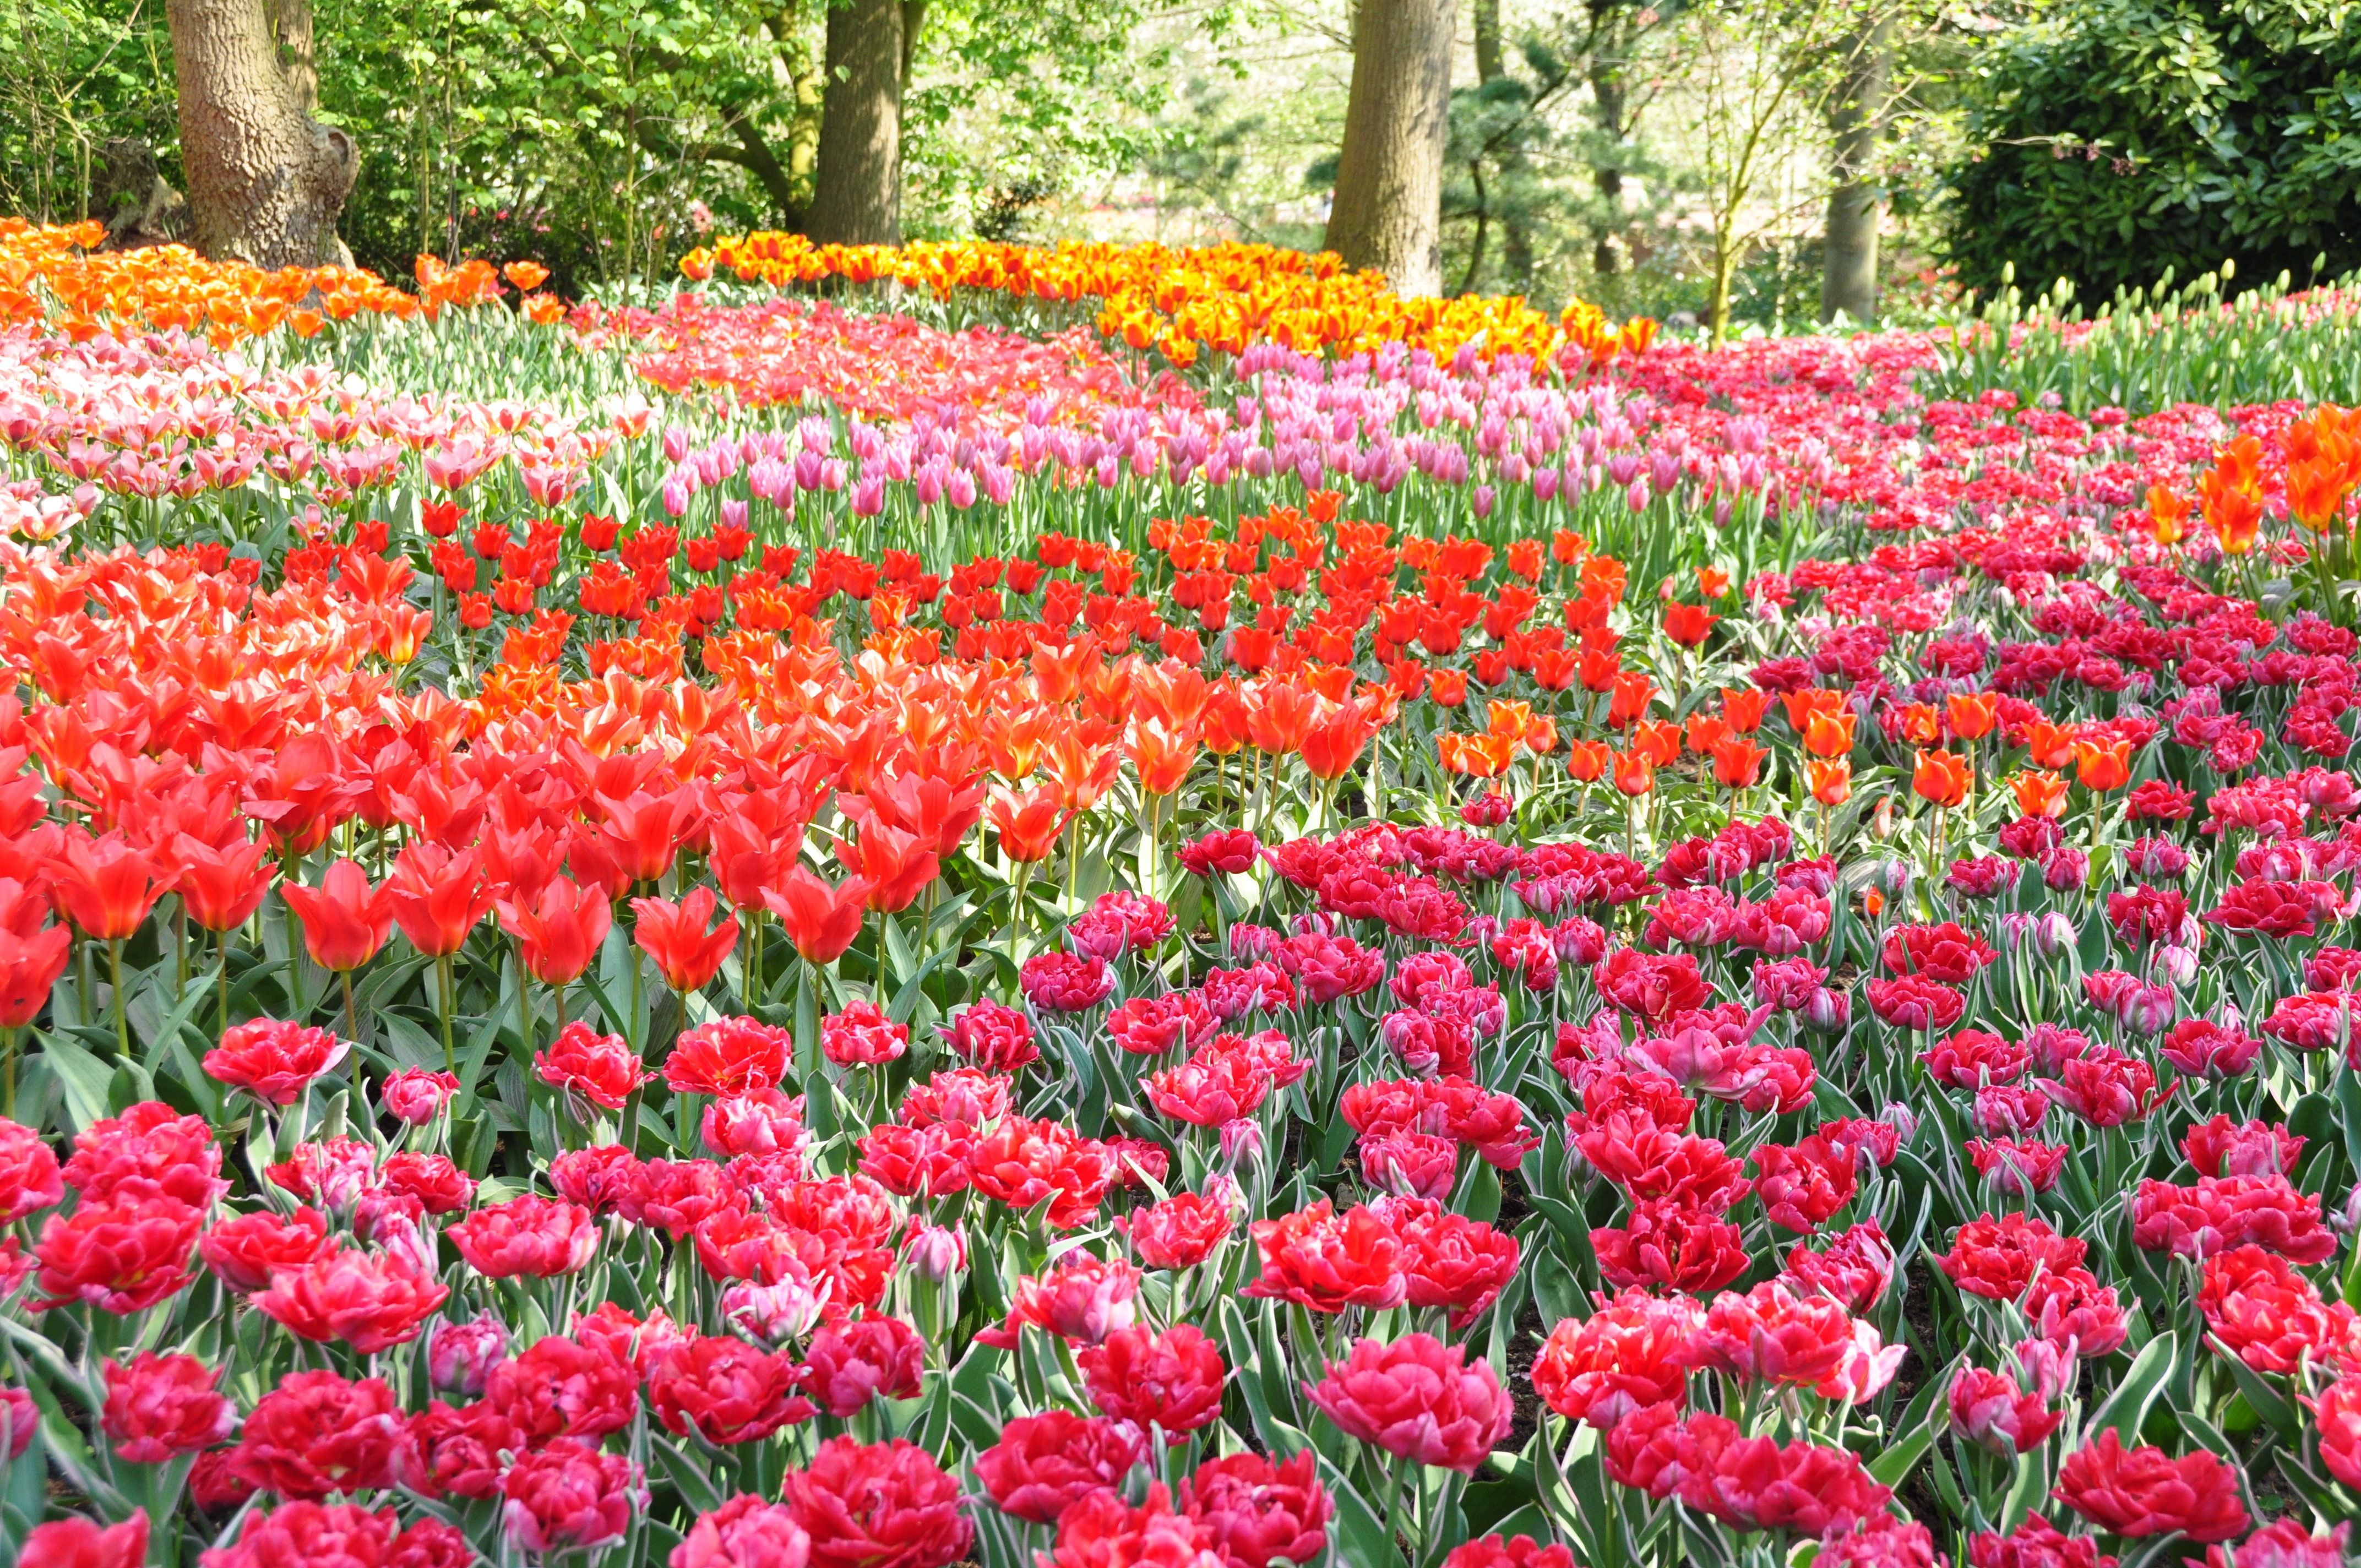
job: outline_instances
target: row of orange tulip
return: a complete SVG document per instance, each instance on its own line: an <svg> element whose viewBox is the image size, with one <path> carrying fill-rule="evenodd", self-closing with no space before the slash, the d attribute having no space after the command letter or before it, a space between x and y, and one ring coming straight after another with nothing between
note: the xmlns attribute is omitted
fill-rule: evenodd
<svg viewBox="0 0 2361 1568"><path fill-rule="evenodd" d="M817 245L798 235L758 231L691 252L681 264L686 276L699 282L720 273L774 287L837 279L857 283L888 280L949 299L960 290L1054 302L1099 301L1098 330L1139 350L1154 348L1177 366L1191 365L1205 349L1235 356L1262 342L1307 353L1356 353L1399 342L1446 359L1472 345L1483 356L1517 352L1541 361L1571 353L1591 366L1647 348L1657 324L1642 317L1615 327L1594 305L1577 301L1554 319L1518 298L1411 299L1396 295L1379 272L1348 270L1334 254L1311 255L1265 245L1226 244L1202 247L1072 242L1048 248L967 240L893 247Z"/></svg>

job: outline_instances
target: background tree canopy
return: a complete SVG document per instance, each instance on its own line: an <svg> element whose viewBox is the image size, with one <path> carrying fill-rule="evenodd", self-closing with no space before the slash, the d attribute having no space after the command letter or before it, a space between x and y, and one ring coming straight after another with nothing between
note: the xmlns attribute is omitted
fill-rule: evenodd
<svg viewBox="0 0 2361 1568"><path fill-rule="evenodd" d="M1917 0L1383 0L1379 49L1448 52L1447 101L1433 72L1368 72L1371 91L1420 82L1425 105L1381 123L1422 127L1419 225L1334 211L1363 0L202 0L260 7L311 118L353 137L358 175L335 222L359 263L395 277L420 253L533 258L564 294L668 290L680 255L717 233L781 227L831 237L815 218L834 18L885 16L899 66L898 149L886 162L908 238L1251 240L1309 247L1376 234L1415 236L1419 272L1444 292L1521 293L1553 310L1578 298L1623 313L1773 332L1834 313L1900 320L1956 311L1963 289L2071 279L2085 298L2236 264L2239 286L2361 269L2361 0L1990 0L1971 9ZM188 188L168 5L201 0L14 0L0 33L0 208L44 219L116 216L164 182ZM1408 258L1372 252L1350 259L1397 273Z"/></svg>
<svg viewBox="0 0 2361 1568"><path fill-rule="evenodd" d="M2318 271L2334 277L2361 265L2361 10L2344 0L2076 0L1979 53L1971 68L1966 157L1950 174L1958 207L1948 247L1967 283L1989 289L2012 260L2020 281L2036 286L2069 277L2085 295L2153 284L2168 266L2184 280L2235 258L2240 278L2256 282L2288 269L2300 285Z"/></svg>

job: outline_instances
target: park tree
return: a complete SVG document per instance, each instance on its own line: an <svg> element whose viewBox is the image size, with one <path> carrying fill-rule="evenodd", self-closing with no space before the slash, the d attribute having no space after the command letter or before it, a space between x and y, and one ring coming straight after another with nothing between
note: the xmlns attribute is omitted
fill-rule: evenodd
<svg viewBox="0 0 2361 1568"><path fill-rule="evenodd" d="M1823 243L1823 280L1819 318L1825 323L1842 315L1860 324L1872 321L1876 313L1884 198L1877 159L1890 103L1896 16L1883 10L1862 16L1861 24L1843 42L1838 86L1830 100L1831 161Z"/></svg>
<svg viewBox="0 0 2361 1568"><path fill-rule="evenodd" d="M359 167L357 143L349 132L313 118L316 83L306 51L300 75L282 67L264 0L167 0L192 239L208 256L242 258L262 267L316 265L346 258L336 224ZM299 27L308 47L311 21L305 5Z"/></svg>
<svg viewBox="0 0 2361 1568"><path fill-rule="evenodd" d="M1351 82L1325 246L1352 266L1382 271L1401 295L1433 295L1441 291L1441 201L1448 137L1455 0L1360 0L1354 26Z"/></svg>

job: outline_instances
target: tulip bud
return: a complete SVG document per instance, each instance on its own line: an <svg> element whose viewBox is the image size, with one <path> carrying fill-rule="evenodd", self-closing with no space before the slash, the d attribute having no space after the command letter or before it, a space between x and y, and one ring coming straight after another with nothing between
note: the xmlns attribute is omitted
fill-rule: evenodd
<svg viewBox="0 0 2361 1568"><path fill-rule="evenodd" d="M1200 1187L1203 1196L1220 1204L1235 1216L1242 1216L1247 1212L1248 1202L1245 1190L1226 1173L1216 1171L1208 1175Z"/></svg>
<svg viewBox="0 0 2361 1568"><path fill-rule="evenodd" d="M379 1100L386 1112L410 1126L420 1126L431 1122L457 1090L457 1079L452 1074L418 1069L406 1069L389 1075L380 1085Z"/></svg>
<svg viewBox="0 0 2361 1568"><path fill-rule="evenodd" d="M1259 1161L1264 1154L1264 1136L1259 1124L1251 1118L1240 1117L1224 1124L1220 1130L1220 1152L1224 1168L1234 1172L1242 1166L1250 1166Z"/></svg>
<svg viewBox="0 0 2361 1568"><path fill-rule="evenodd" d="M2037 1337L2023 1341L2015 1347L2015 1355L2020 1378L2045 1404L2073 1389L2076 1377L2076 1358L2070 1344L2062 1345Z"/></svg>
<svg viewBox="0 0 2361 1568"><path fill-rule="evenodd" d="M2341 1233L2350 1234L2361 1227L2361 1184L2356 1184L2348 1193L2341 1207L2329 1215L2329 1223Z"/></svg>
<svg viewBox="0 0 2361 1568"><path fill-rule="evenodd" d="M2177 1000L2169 987L2143 984L2125 988L2116 1005L2118 1019L2128 1029L2142 1036L2154 1036L2171 1026L2177 1013Z"/></svg>
<svg viewBox="0 0 2361 1568"><path fill-rule="evenodd" d="M507 1358L510 1340L504 1323L488 1309L470 1322L437 1321L430 1336L428 1349L430 1376L436 1388L471 1398L482 1394L490 1370Z"/></svg>
<svg viewBox="0 0 2361 1568"><path fill-rule="evenodd" d="M1906 893L1912 885L1913 869L1908 861L1900 860L1887 861L1877 868L1877 878L1880 885L1890 894L1897 895Z"/></svg>
<svg viewBox="0 0 2361 1568"><path fill-rule="evenodd" d="M732 1284L721 1293L720 1305L724 1320L771 1343L804 1336L821 1320L824 1295L804 1280L789 1277L769 1287L742 1282Z"/></svg>
<svg viewBox="0 0 2361 1568"><path fill-rule="evenodd" d="M919 1277L938 1284L966 1269L968 1260L963 1234L955 1228L922 1224L914 1227L905 1246L905 1258Z"/></svg>
<svg viewBox="0 0 2361 1568"><path fill-rule="evenodd" d="M2177 946L2161 947L2157 950L2154 970L2174 987L2188 986L2194 979L2197 971L2198 955L2194 948Z"/></svg>
<svg viewBox="0 0 2361 1568"><path fill-rule="evenodd" d="M1883 1107L1879 1118L1895 1129L1902 1143L1906 1144L1913 1140L1920 1124L1920 1117L1907 1106L1899 1102L1892 1102Z"/></svg>
<svg viewBox="0 0 2361 1568"><path fill-rule="evenodd" d="M2035 951L2044 959L2052 958L2075 945L2078 933L2073 922L2062 913L2053 911L2045 914L2036 922L2032 934Z"/></svg>
<svg viewBox="0 0 2361 1568"><path fill-rule="evenodd" d="M2088 857L2082 850L2062 847L2051 850L2041 859L2045 883L2051 891L2063 893L2081 891L2087 884L2089 874Z"/></svg>
<svg viewBox="0 0 2361 1568"><path fill-rule="evenodd" d="M1841 1034L1850 1025L1850 992L1823 986L1816 990L1804 1009L1806 1025L1817 1032L1827 1034Z"/></svg>

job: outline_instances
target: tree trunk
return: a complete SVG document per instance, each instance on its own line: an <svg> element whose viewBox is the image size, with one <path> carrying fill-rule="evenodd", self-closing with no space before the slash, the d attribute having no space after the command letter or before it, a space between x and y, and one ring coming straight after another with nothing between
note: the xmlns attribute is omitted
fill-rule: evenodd
<svg viewBox="0 0 2361 1568"><path fill-rule="evenodd" d="M262 0L168 0L167 13L175 61L182 152L194 244L209 257L242 258L263 268L319 265L345 258L335 222L357 172L357 148L348 132L317 124L304 111L279 61Z"/></svg>
<svg viewBox="0 0 2361 1568"><path fill-rule="evenodd" d="M1354 267L1378 269L1404 296L1432 296L1440 291L1440 203L1446 138L1455 7L1452 0L1361 0L1355 27L1355 60L1334 193L1324 244Z"/></svg>
<svg viewBox="0 0 2361 1568"><path fill-rule="evenodd" d="M266 16L280 54L280 62L300 109L307 115L315 115L319 107L318 79L315 51L313 16L311 0L266 0Z"/></svg>
<svg viewBox="0 0 2361 1568"><path fill-rule="evenodd" d="M1626 32L1620 0L1591 0L1593 47L1589 74L1593 97L1593 118L1599 137L1592 165L1599 214L1594 229L1593 269L1596 277L1612 277L1622 271L1622 194L1621 144L1629 132L1626 121L1628 104Z"/></svg>
<svg viewBox="0 0 2361 1568"><path fill-rule="evenodd" d="M814 195L807 230L819 243L898 245L902 180L901 107L906 44L903 0L852 0L828 11L825 86Z"/></svg>
<svg viewBox="0 0 2361 1568"><path fill-rule="evenodd" d="M1876 312L1883 195L1873 169L1888 97L1892 47L1890 19L1881 17L1850 41L1850 60L1829 118L1833 137L1832 181L1825 220L1823 288L1819 319L1826 323L1840 312L1855 323L1868 324Z"/></svg>
<svg viewBox="0 0 2361 1568"><path fill-rule="evenodd" d="M1521 149L1512 145L1500 158L1502 178L1503 279L1508 287L1521 293L1530 291L1534 267L1531 214L1521 188L1525 161ZM1500 19L1500 0L1474 0L1473 18L1477 63L1480 81L1487 83L1508 76ZM1477 278L1477 267L1471 263L1468 276L1471 282Z"/></svg>
<svg viewBox="0 0 2361 1568"><path fill-rule="evenodd" d="M1499 0L1473 0L1473 27L1476 60L1479 80L1488 82L1506 74L1501 27Z"/></svg>

